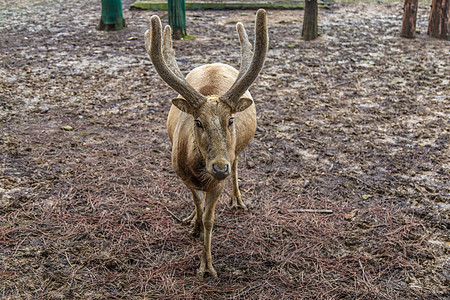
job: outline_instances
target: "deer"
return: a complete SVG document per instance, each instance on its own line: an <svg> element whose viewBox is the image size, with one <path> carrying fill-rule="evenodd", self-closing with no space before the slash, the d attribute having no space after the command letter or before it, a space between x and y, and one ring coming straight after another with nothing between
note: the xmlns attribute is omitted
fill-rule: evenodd
<svg viewBox="0 0 450 300"><path fill-rule="evenodd" d="M151 16L151 28L145 32L145 47L158 74L179 95L171 100L172 104L167 119L167 130L172 146L171 160L174 171L181 179L186 187L191 191L195 207L192 213L182 221L192 226L191 233L203 240L203 249L200 259L200 265L196 275L199 281L204 279L206 273L213 279L218 278L212 262L211 247L212 230L215 216L215 207L224 188L225 179L231 175L232 183L231 208L248 210L242 199L238 184L238 156L250 143L256 133L256 111L253 99L248 89L262 69L268 49L268 34L265 10L259 9L256 15L254 53L243 24L239 21L236 26L241 48L240 71L228 65L221 63L208 64L195 68L184 77L177 64L173 47L171 26L167 25L162 33L161 19L157 15Z"/></svg>

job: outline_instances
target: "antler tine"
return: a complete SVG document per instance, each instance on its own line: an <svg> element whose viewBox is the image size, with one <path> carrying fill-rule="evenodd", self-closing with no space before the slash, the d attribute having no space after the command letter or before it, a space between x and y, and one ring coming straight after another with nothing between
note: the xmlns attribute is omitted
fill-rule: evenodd
<svg viewBox="0 0 450 300"><path fill-rule="evenodd" d="M238 34L241 47L241 58L239 74L238 79L244 74L245 74L248 69L250 65L252 56L253 56L253 52L251 50L252 46L250 42L249 41L248 36L245 29L243 24L239 21L236 26L236 27Z"/></svg>
<svg viewBox="0 0 450 300"><path fill-rule="evenodd" d="M172 42L170 39L170 26L167 26L164 32L164 51L162 48L162 34L161 29L162 27L160 19L157 15L151 16L151 30L147 30L145 33L145 46L155 68L158 73L165 82L182 96L195 108L197 108L204 102L205 98L188 83L177 66L175 59L173 55Z"/></svg>
<svg viewBox="0 0 450 300"><path fill-rule="evenodd" d="M250 65L246 68L241 66L240 71L244 72L239 74L237 79L232 86L221 98L233 108L235 104L257 77L263 66L268 46L268 34L266 16L266 11L260 8L257 12L255 30L255 49ZM246 60L243 56L242 61L246 64ZM241 34L239 34L240 40L241 38ZM245 40L244 34L242 35L244 39ZM245 53L245 50L241 51Z"/></svg>
<svg viewBox="0 0 450 300"><path fill-rule="evenodd" d="M168 24L164 29L163 36L163 41L162 50L163 58L167 65L170 70L176 75L181 78L185 78L184 77L177 64L175 57L175 53L173 49L172 34L171 28Z"/></svg>

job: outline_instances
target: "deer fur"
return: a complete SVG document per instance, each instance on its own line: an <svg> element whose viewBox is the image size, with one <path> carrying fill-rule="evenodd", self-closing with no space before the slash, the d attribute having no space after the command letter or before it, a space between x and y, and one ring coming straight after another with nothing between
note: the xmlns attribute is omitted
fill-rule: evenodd
<svg viewBox="0 0 450 300"><path fill-rule="evenodd" d="M167 129L172 145L172 164L175 171L192 193L195 206L193 213L184 220L193 224L192 233L203 238L204 245L197 276L202 281L206 272L215 279L217 275L212 263L211 250L211 238L215 207L223 190L225 179L231 175L233 186L231 204L232 208L247 209L242 200L238 185L237 167L239 154L245 149L252 139L256 130L256 112L253 99L247 89L253 83L263 66L268 46L268 36L265 11L261 9L257 13L255 31L255 53L251 52L251 45L242 23L237 23L237 30L241 46L241 65L239 71L230 66L219 63L209 64L193 69L185 78L179 69L173 52L170 26L166 26L162 35L160 18L156 16L151 17L151 29L145 33L145 42L147 51L158 73L166 83L180 94L173 99L167 122Z"/></svg>

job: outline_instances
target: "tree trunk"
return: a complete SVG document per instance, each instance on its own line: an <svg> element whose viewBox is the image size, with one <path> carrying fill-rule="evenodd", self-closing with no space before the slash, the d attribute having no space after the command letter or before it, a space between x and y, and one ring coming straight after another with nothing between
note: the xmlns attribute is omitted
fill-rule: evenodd
<svg viewBox="0 0 450 300"><path fill-rule="evenodd" d="M103 31L117 31L122 29L126 27L126 23L123 17L122 8L122 0L101 0L102 8L100 22L96 29Z"/></svg>
<svg viewBox="0 0 450 300"><path fill-rule="evenodd" d="M305 6L304 19L303 24L302 35L305 41L315 40L318 36L318 5L317 0L305 0Z"/></svg>
<svg viewBox="0 0 450 300"><path fill-rule="evenodd" d="M185 0L168 0L168 21L173 31L172 33L172 37L174 40L178 40L186 36L186 31Z"/></svg>
<svg viewBox="0 0 450 300"><path fill-rule="evenodd" d="M404 5L404 10L402 27L401 34L402 37L410 38L414 38L415 37L416 29L416 24L418 5L418 0L405 0Z"/></svg>
<svg viewBox="0 0 450 300"><path fill-rule="evenodd" d="M450 40L450 5L449 0L433 0L429 18L428 35L436 38Z"/></svg>

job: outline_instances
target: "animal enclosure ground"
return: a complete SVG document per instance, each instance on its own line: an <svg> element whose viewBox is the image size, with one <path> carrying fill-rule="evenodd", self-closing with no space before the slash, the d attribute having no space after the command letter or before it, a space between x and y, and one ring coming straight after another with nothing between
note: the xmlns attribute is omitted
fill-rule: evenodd
<svg viewBox="0 0 450 300"><path fill-rule="evenodd" d="M194 205L186 188L171 169L170 144L164 126L173 93L157 75L144 49L144 36L152 11L124 11L128 29L109 33L95 31L100 14L99 1L25 0L0 2L0 297L6 299L29 298L41 299L78 298L256 299L293 298L328 299L448 299L449 295L450 123L450 42L426 37L429 2L420 2L417 27L420 32L415 40L400 38L402 2L333 4L331 9L319 11L319 40L307 43L300 40L303 11L269 11L270 48L263 72L251 88L258 111L258 128L255 138L240 159L241 190L249 212L229 210L230 184L218 204L212 243L213 260L220 279L199 282L194 277L202 247L176 219L188 215ZM239 53L235 23L243 20L252 41L254 11L192 11L187 14L188 33L198 38L174 43L180 69L186 74L190 69L208 62L223 62L238 67ZM301 213L299 209L330 209L333 214ZM163 23L167 23L167 16L161 12Z"/></svg>

